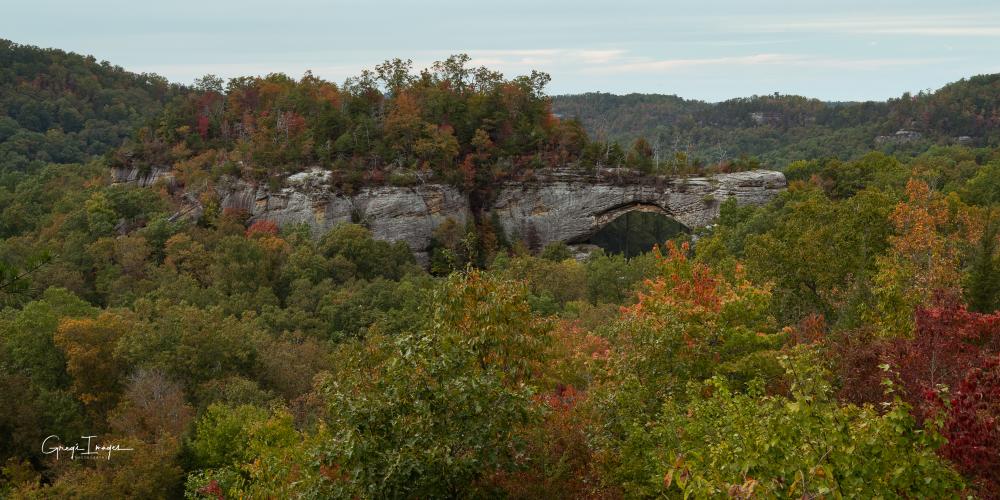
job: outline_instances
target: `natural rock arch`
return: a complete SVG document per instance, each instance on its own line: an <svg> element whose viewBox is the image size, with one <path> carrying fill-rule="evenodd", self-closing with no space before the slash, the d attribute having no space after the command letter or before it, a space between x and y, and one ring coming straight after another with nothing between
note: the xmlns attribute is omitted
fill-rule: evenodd
<svg viewBox="0 0 1000 500"><path fill-rule="evenodd" d="M524 238L529 235L536 245L543 246L556 241L571 243L584 241L596 231L620 215L633 211L645 211L664 214L690 229L707 226L717 217L721 203L733 197L739 205L754 205L766 203L787 185L781 172L758 170L691 178L649 177L619 182L600 177L565 174L557 174L529 183L508 183L503 186L491 206L491 214L510 238Z"/></svg>

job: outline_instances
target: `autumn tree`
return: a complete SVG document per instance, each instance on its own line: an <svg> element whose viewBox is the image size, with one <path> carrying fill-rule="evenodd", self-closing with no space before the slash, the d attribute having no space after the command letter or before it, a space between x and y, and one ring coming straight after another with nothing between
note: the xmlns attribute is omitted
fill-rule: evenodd
<svg viewBox="0 0 1000 500"><path fill-rule="evenodd" d="M983 498L1000 494L1000 360L995 356L991 356L981 362L970 367L964 377L958 384L948 404L944 409L945 419L942 432L947 441L941 448L941 454L956 464L959 470L971 478L976 489Z"/></svg>
<svg viewBox="0 0 1000 500"><path fill-rule="evenodd" d="M179 384L170 380L161 371L141 369L127 377L120 402L109 417L109 421L114 429L122 434L134 437L148 443L154 443L163 439L178 438L183 436L193 417L193 409L186 401L182 388Z"/></svg>
<svg viewBox="0 0 1000 500"><path fill-rule="evenodd" d="M915 315L915 330L911 338L895 339L888 343L883 359L896 370L905 390L905 395L910 402L922 410L928 411L926 396L942 387L954 389L970 367L980 365L985 358L996 354L1000 348L1000 313L987 315L967 310L966 306L951 298L941 298L937 307L918 307Z"/></svg>
<svg viewBox="0 0 1000 500"><path fill-rule="evenodd" d="M62 319L53 339L66 356L66 369L72 380L72 390L98 422L103 421L106 414L117 402L121 388L120 383L126 367L123 361L115 351L116 344L129 330L135 327L134 322L125 317L107 311L94 318Z"/></svg>
<svg viewBox="0 0 1000 500"><path fill-rule="evenodd" d="M606 373L598 374L603 381L592 400L599 419L606 423L593 439L593 445L599 449L613 483L620 484L637 481L648 472L636 469L629 447L632 441L641 437L647 424L668 401L686 401L687 385L717 376L740 388L756 380L774 384L782 377L775 350L784 342L783 335L777 333L768 312L771 295L768 289L754 286L741 274L727 279L704 264L688 260L686 245L679 248L670 243L665 256L658 256L658 271L655 277L646 281L637 293L638 299L634 305L623 306L619 317L606 334L612 346Z"/></svg>
<svg viewBox="0 0 1000 500"><path fill-rule="evenodd" d="M887 255L877 257L878 272L875 277L875 304L868 317L884 336L906 336L913 330L913 310L920 304L931 304L934 297L959 293L961 282L958 266L959 252L958 243L966 237L963 228L964 213L954 199L947 199L934 192L922 181L911 179L906 188L907 199L896 206L890 218L896 233L889 238L890 249Z"/></svg>

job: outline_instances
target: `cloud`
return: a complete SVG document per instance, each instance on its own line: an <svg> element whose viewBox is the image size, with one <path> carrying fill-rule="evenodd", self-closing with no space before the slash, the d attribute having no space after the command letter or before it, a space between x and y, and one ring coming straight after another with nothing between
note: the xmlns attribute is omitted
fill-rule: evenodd
<svg viewBox="0 0 1000 500"><path fill-rule="evenodd" d="M783 54L758 54L754 55L708 58L692 58L649 60L637 60L630 62L605 66L591 69L596 73L641 72L667 72L694 67L709 66L728 66L790 63L798 59L802 56Z"/></svg>
<svg viewBox="0 0 1000 500"><path fill-rule="evenodd" d="M775 40L702 40L696 41L674 42L675 43L682 43L690 45L714 46L719 47L738 47L751 46L772 45L793 43L796 40L788 39L777 39Z"/></svg>
<svg viewBox="0 0 1000 500"><path fill-rule="evenodd" d="M606 64L616 61L626 54L626 51L617 49L571 49L548 48L544 49L498 50L472 50L464 51L471 56L470 65L482 65L494 68L516 67L520 68L529 67L540 69L556 66L575 65Z"/></svg>
<svg viewBox="0 0 1000 500"><path fill-rule="evenodd" d="M912 66L938 63L946 61L940 58L909 58L897 59L883 58L855 59L822 57L803 54L784 54L778 53L710 58L640 60L597 67L587 68L587 72L595 74L636 73L668 73L692 68L716 66L728 67L765 65L787 67L851 70L874 69L892 66Z"/></svg>
<svg viewBox="0 0 1000 500"><path fill-rule="evenodd" d="M167 76L175 81L189 83L195 78L211 73L226 78L249 75L265 75L270 73L281 72L293 77L301 76L308 69L318 76L337 82L360 73L363 69L372 67L380 58L362 58L334 52L327 53L320 51L287 53L283 60L265 59L243 63L223 62L147 64L130 65L130 69L141 72L153 72ZM567 70L572 71L590 67L621 63L628 53L618 49L580 49L541 48L501 50L489 49L440 51L416 51L413 65L416 70L430 67L434 61L442 60L455 53L468 53L471 66L483 66L502 71L509 76L526 73L534 69L549 71ZM341 64L330 65L321 61L338 60Z"/></svg>
<svg viewBox="0 0 1000 500"><path fill-rule="evenodd" d="M505 50L468 50L471 59L470 64L486 66L512 75L536 69L564 74L569 73L593 75L624 74L663 74L700 68L762 66L848 70L866 70L890 67L915 66L946 62L952 59L919 57L903 58L838 58L808 54L790 53L770 53L698 58L677 58L661 59L639 56L623 49L566 49L549 48L545 49ZM439 58L444 57L445 53L433 55Z"/></svg>
<svg viewBox="0 0 1000 500"><path fill-rule="evenodd" d="M785 32L820 32L865 35L911 35L937 37L1000 37L1000 19L992 15L974 16L863 16L834 18L819 20L795 20L777 23L762 23L748 27L749 31L770 33Z"/></svg>
<svg viewBox="0 0 1000 500"><path fill-rule="evenodd" d="M577 51L576 56L584 62L594 64L603 64L611 62L620 58L626 54L626 51L620 50L580 50L582 51Z"/></svg>
<svg viewBox="0 0 1000 500"><path fill-rule="evenodd" d="M917 66L921 66L933 64L938 64L954 60L946 58L883 58L861 59L851 59L829 58L819 57L821 58L810 58L799 61L793 64L794 66L814 68L839 69L844 70L857 70L880 69L888 67Z"/></svg>

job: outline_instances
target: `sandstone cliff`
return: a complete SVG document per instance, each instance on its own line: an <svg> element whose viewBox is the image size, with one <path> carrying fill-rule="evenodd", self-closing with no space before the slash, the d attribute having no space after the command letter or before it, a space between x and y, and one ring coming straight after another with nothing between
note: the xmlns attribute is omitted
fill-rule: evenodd
<svg viewBox="0 0 1000 500"><path fill-rule="evenodd" d="M785 177L779 172L760 170L691 178L679 178L626 175L609 171L586 175L568 170L552 170L530 181L506 183L499 188L492 202L483 208L484 215L497 219L509 237L524 239L540 246L557 241L581 243L603 226L626 212L637 210L656 212L672 217L690 228L705 226L717 217L720 203L733 196L741 205L766 203L785 187ZM365 187L350 195L336 192L329 187L329 173L318 168L287 177L283 187L277 190L235 179L219 181L215 188L222 208L245 209L252 220L272 220L280 224L307 223L319 234L341 222L364 223L377 239L406 242L421 263L427 263L429 246L434 229L450 218L463 225L472 216L469 197L454 187L441 184L426 184L410 187L381 186ZM148 173L120 170L111 172L115 182L149 186L159 183L175 184L169 171L155 169ZM186 196L186 205L176 216L196 218L202 211L194 196Z"/></svg>

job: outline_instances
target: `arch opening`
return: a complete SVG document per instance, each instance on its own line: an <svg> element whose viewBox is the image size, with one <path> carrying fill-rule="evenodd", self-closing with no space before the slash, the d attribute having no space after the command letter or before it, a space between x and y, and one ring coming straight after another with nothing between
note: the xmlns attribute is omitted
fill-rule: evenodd
<svg viewBox="0 0 1000 500"><path fill-rule="evenodd" d="M662 245L667 241L679 235L690 233L690 229L668 215L662 210L639 210L629 210L619 214L601 227L587 239L586 243L598 246L610 254L622 254L626 257L630 258L652 250L654 245Z"/></svg>

